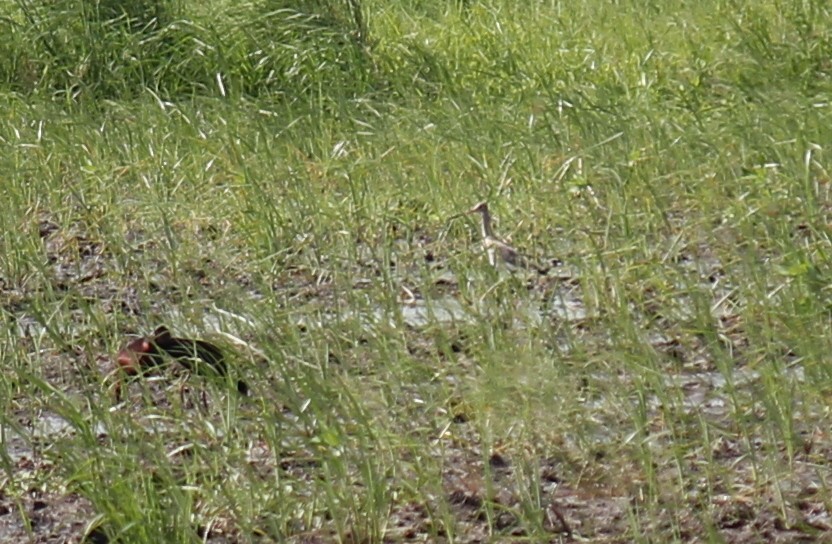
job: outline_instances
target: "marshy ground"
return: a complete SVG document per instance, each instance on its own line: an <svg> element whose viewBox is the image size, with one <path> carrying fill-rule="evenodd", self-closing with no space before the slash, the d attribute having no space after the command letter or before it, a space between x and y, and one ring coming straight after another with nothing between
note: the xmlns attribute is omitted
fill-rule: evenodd
<svg viewBox="0 0 832 544"><path fill-rule="evenodd" d="M830 540L832 344L830 340L830 189L829 166L832 18L822 4L708 2L647 7L578 1L566 12L551 2L465 2L323 2L324 11L256 4L215 5L216 14L185 3L141 31L73 12L69 2L26 12L24 3L5 7L13 33L3 47L0 140L3 201L0 299L5 325L0 343L0 542L809 542ZM114 356L127 339L165 324L177 335L210 340L226 352L229 377L190 376L175 367L125 384L119 400ZM498 234L549 271L507 274L492 269L482 251L477 217L457 215L487 198ZM47 42L37 30L60 28L63 16L78 37ZM252 395L236 395L236 379L245 379Z"/></svg>

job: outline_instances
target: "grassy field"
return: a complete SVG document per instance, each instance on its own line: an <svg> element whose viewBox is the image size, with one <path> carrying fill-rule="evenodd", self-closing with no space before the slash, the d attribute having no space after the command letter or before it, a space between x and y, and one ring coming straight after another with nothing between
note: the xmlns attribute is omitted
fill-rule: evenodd
<svg viewBox="0 0 832 544"><path fill-rule="evenodd" d="M832 129L832 9L823 1L726 0L649 2L471 0L188 2L138 0L127 14L117 1L4 1L0 10L0 229L0 301L5 325L0 331L0 542L322 542L832 542L832 274L830 149ZM126 384L119 400L114 355L126 341L160 326L223 346L235 379L246 379L253 394L242 398L226 380L183 375L174 368ZM538 262L563 261L545 274L495 272L481 252L477 216L456 215L488 199L500 234Z"/></svg>

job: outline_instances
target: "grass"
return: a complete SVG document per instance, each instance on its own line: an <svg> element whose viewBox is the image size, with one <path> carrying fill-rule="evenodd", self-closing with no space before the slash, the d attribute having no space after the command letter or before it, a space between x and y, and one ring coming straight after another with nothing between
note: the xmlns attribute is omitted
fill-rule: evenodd
<svg viewBox="0 0 832 544"><path fill-rule="evenodd" d="M399 542L420 541L763 542L827 537L830 425L829 171L831 18L822 2L601 3L487 2L363 2L360 27L351 2L285 3L143 3L130 19L60 1L40 8L23 1L2 3L8 38L0 39L0 170L4 199L0 294L6 326L0 351L6 369L0 376L3 539L42 542L55 535L125 542ZM242 400L221 380L165 374L129 385L123 402L114 399L112 357L130 334L147 334L158 325L221 344L254 393ZM480 256L474 219L451 217L488 198L500 233L541 261L560 257L572 278L500 276ZM581 310L579 319L564 318L567 300Z"/></svg>

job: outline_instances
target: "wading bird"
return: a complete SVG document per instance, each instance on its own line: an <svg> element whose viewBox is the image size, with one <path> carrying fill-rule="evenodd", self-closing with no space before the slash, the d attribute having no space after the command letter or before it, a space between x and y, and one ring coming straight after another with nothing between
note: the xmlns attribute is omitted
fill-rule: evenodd
<svg viewBox="0 0 832 544"><path fill-rule="evenodd" d="M510 270L514 270L521 268L534 270L541 274L545 274L548 270L538 266L522 255L514 248L496 237L495 236L492 229L492 220L487 201L482 201L470 209L466 214L480 213L482 221L481 224L482 244L488 255L489 263L493 266L498 267L504 267Z"/></svg>
<svg viewBox="0 0 832 544"><path fill-rule="evenodd" d="M216 346L206 341L174 337L165 326L160 326L150 335L139 338L132 341L119 351L116 360L120 368L129 375L139 375L155 367L162 365L166 359L174 359L188 370L204 374L208 371L223 377L227 374L227 368L222 351ZM249 387L244 381L238 380L235 385L239 393L245 396L249 394Z"/></svg>

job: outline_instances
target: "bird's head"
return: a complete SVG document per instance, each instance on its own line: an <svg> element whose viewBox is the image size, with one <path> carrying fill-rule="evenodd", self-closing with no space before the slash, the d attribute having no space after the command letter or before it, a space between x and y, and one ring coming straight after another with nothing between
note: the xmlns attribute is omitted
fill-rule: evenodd
<svg viewBox="0 0 832 544"><path fill-rule="evenodd" d="M469 214L474 213L479 213L484 214L488 213L488 205L487 201L482 201L477 204L468 211Z"/></svg>

